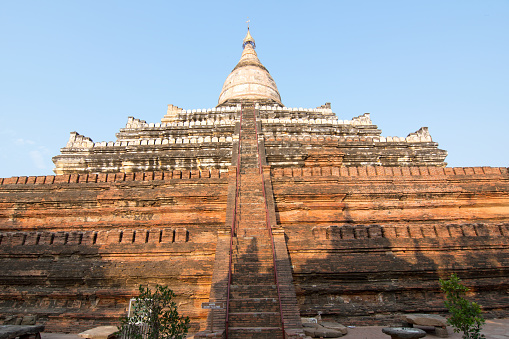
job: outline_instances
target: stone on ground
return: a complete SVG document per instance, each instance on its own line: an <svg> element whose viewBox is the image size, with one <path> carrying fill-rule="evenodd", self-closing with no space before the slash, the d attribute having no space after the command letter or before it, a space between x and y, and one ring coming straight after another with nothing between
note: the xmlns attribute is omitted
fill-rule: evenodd
<svg viewBox="0 0 509 339"><path fill-rule="evenodd" d="M88 339L108 339L113 338L118 330L117 326L99 326L80 333L79 334L80 337Z"/></svg>
<svg viewBox="0 0 509 339"><path fill-rule="evenodd" d="M340 324L332 322L324 322L318 323L304 322L303 325L305 334L314 338L338 338L346 335L348 331L346 327Z"/></svg>
<svg viewBox="0 0 509 339"><path fill-rule="evenodd" d="M416 328L406 327L391 327L389 328L383 328L382 331L384 333L391 336L392 339L414 339L421 338L426 336L426 332L424 330Z"/></svg>

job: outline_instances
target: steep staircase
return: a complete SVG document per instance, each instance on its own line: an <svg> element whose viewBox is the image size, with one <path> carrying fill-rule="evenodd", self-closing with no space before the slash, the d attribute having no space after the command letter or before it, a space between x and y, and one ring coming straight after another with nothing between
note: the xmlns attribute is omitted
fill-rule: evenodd
<svg viewBox="0 0 509 339"><path fill-rule="evenodd" d="M243 107L240 137L240 176L238 184L238 191L236 221L236 227L233 242L232 265L232 274L230 290L230 302L229 313L228 338L283 338L283 331L275 273L272 242L267 224L267 216L263 177L260 168L260 163L258 148L258 140L255 123L254 107Z"/></svg>
<svg viewBox="0 0 509 339"><path fill-rule="evenodd" d="M243 105L238 133L239 137L238 142L234 148L234 166L230 167L228 204L226 226L231 225L231 231L219 234L210 297L210 302L224 302L225 309L210 311L208 330L197 334L194 338L263 339L284 339L305 338L302 328L283 229L277 228L269 167L265 165L263 142L258 139L258 130L260 125L256 120L256 111L254 105Z"/></svg>

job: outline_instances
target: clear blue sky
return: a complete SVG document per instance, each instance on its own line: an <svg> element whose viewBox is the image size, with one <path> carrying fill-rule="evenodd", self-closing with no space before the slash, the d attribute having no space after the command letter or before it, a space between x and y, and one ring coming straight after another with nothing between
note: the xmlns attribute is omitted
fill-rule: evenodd
<svg viewBox="0 0 509 339"><path fill-rule="evenodd" d="M368 111L385 136L405 136L427 125L434 140L450 153L446 160L450 166L509 166L509 0L345 1L110 1L44 1L4 0L0 3L0 164L0 177L52 174L52 159L66 143L72 130L98 141L111 141L130 116L157 123L165 113L168 103L187 109L214 107L225 79L240 58L247 17L251 19L251 32L257 43L258 56L276 81L284 104L290 107L315 107L329 101L340 119L349 119Z"/></svg>

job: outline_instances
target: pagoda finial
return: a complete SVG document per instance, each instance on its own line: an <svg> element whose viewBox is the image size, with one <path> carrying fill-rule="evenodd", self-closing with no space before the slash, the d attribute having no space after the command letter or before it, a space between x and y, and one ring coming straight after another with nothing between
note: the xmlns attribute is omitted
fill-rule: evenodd
<svg viewBox="0 0 509 339"><path fill-rule="evenodd" d="M255 41L252 37L250 33L249 26L250 21L248 17L248 20L246 21L248 30L246 35L243 41L243 49L248 44L252 45L253 48L256 48Z"/></svg>
<svg viewBox="0 0 509 339"><path fill-rule="evenodd" d="M225 81L218 100L218 107L223 107L232 104L236 104L242 100L255 101L266 104L275 105L282 107L281 98L275 82L267 70L260 61L255 50L255 41L250 33L249 20L247 20L248 28L247 33L243 41L243 50L240 60Z"/></svg>

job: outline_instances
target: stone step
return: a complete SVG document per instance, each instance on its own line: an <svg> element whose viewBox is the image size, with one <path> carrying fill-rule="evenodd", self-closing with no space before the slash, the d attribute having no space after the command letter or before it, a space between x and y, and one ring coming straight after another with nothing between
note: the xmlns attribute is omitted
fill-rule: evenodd
<svg viewBox="0 0 509 339"><path fill-rule="evenodd" d="M245 231L260 232L259 235L252 235L249 237L263 238L268 237L266 238L270 239L270 235L265 223L261 222L255 222L248 220L240 220L237 224L237 229L240 230ZM238 235L241 236L247 237L248 236L242 235Z"/></svg>
<svg viewBox="0 0 509 339"><path fill-rule="evenodd" d="M244 258L247 262L251 262L266 261L272 258L272 247L268 244L261 244L259 245L245 246L241 245L237 246L234 245L233 249L233 253L236 258ZM254 231L250 232L253 233Z"/></svg>
<svg viewBox="0 0 509 339"><path fill-rule="evenodd" d="M249 203L245 205L242 205L242 197L238 200L237 211L237 217L243 217L244 220L247 220L248 217L251 217L250 221L257 223L265 222L265 217L266 213L265 204L263 203Z"/></svg>
<svg viewBox="0 0 509 339"><path fill-rule="evenodd" d="M257 183L261 183L261 175L259 169L250 169L246 170L242 173L241 171L242 176L241 178L241 183L249 183L249 181L243 180L242 179L257 180Z"/></svg>
<svg viewBox="0 0 509 339"><path fill-rule="evenodd" d="M259 248L255 250L247 248L248 249L240 249L234 248L233 253L236 259L243 259L246 263L251 262L255 262L259 263L268 262L272 260L272 250L269 246L264 248Z"/></svg>
<svg viewBox="0 0 509 339"><path fill-rule="evenodd" d="M260 179L252 176L246 177L245 178L243 174L241 176L241 182L239 187L240 191L240 196L248 196L263 197L263 190L262 183Z"/></svg>
<svg viewBox="0 0 509 339"><path fill-rule="evenodd" d="M240 225L237 228L237 234L238 236L251 237L268 237L268 230L265 228L259 227L261 228L245 228Z"/></svg>
<svg viewBox="0 0 509 339"><path fill-rule="evenodd" d="M268 248L259 249L255 251L248 249L241 250L237 249L234 249L233 253L235 260L241 260L246 263L256 263L260 264L267 263L271 262L273 259L272 250L269 246Z"/></svg>
<svg viewBox="0 0 509 339"><path fill-rule="evenodd" d="M238 206L250 209L254 209L255 208L260 211L262 211L264 215L265 213L265 199L262 193L260 192L259 194L257 193L247 195L247 194L239 196L239 202Z"/></svg>
<svg viewBox="0 0 509 339"><path fill-rule="evenodd" d="M243 139L241 140L243 141L241 144L241 155L243 151L244 152L246 153L249 152L258 153L258 145L256 141L250 142L246 141Z"/></svg>
<svg viewBox="0 0 509 339"><path fill-rule="evenodd" d="M258 179L248 178L243 178L244 183L241 183L239 190L239 197L242 198L246 197L259 198L257 199L262 198L264 199L262 183L261 182L255 183L251 182L256 180ZM260 203L264 205L266 201L262 200Z"/></svg>
<svg viewBox="0 0 509 339"><path fill-rule="evenodd" d="M279 306L279 302L277 298L270 298L264 297L266 298L254 298L232 299L230 301L230 312L241 312L241 310L250 311L262 310L268 312L278 312Z"/></svg>
<svg viewBox="0 0 509 339"><path fill-rule="evenodd" d="M246 273L238 274L232 273L232 283L237 285L242 284L246 285L249 284L270 284L275 282L274 273L250 273L252 274ZM248 295L246 296L256 297L252 295Z"/></svg>
<svg viewBox="0 0 509 339"><path fill-rule="evenodd" d="M229 323L231 327L242 327L246 328L255 327L277 327L281 326L281 318L279 312L266 312L262 311L246 312L229 312Z"/></svg>
<svg viewBox="0 0 509 339"><path fill-rule="evenodd" d="M239 198L243 201L254 203L258 203L261 205L265 206L265 198L261 187L261 183L255 187L252 188L248 187L248 184L241 185L240 189L241 188L250 188L250 190L246 191L240 190L239 193Z"/></svg>
<svg viewBox="0 0 509 339"><path fill-rule="evenodd" d="M245 219L248 217L252 217L254 222L264 222L265 220L265 210L264 206L260 206L249 208L251 207L244 207L243 209L241 205L240 213L240 217L242 217ZM259 219L262 218L262 220Z"/></svg>
<svg viewBox="0 0 509 339"><path fill-rule="evenodd" d="M231 339L280 339L284 338L283 333L281 327L253 327L249 328L235 327L230 327L228 332L228 338Z"/></svg>
<svg viewBox="0 0 509 339"><path fill-rule="evenodd" d="M251 157L245 157L241 158L241 169L240 173L244 175L243 170L245 170L247 168L254 168L258 169L258 161L257 157L253 156L249 156Z"/></svg>
<svg viewBox="0 0 509 339"><path fill-rule="evenodd" d="M235 258L243 261L247 263L257 263L261 264L266 263L272 261L272 250L269 246L262 248L246 248L242 249L234 248L233 250L233 254Z"/></svg>
<svg viewBox="0 0 509 339"><path fill-rule="evenodd" d="M245 253L238 253L234 252L232 259L234 264L243 264L246 266L250 266L254 267L259 266L273 266L272 259L273 261L272 255L272 251L268 250L267 251L258 253L249 252Z"/></svg>
<svg viewBox="0 0 509 339"><path fill-rule="evenodd" d="M250 169L258 171L259 169L258 165L258 161L252 160L254 161L247 163L249 164L242 163L241 166L240 173L241 175L245 173L246 170Z"/></svg>
<svg viewBox="0 0 509 339"><path fill-rule="evenodd" d="M240 263L237 263L233 265L232 272L235 276L235 274L248 275L254 275L267 274L272 276L273 278L274 274L274 270L272 266L266 265L251 265L243 263L239 264Z"/></svg>
<svg viewBox="0 0 509 339"><path fill-rule="evenodd" d="M239 224L238 223L239 228L247 231L250 230L255 231L260 230L265 230L265 232L260 235L269 237L268 228L267 230L265 219L265 213L261 214L263 215L258 216L258 219L263 219L261 220L253 220L254 216L246 216L241 215L240 217Z"/></svg>
<svg viewBox="0 0 509 339"><path fill-rule="evenodd" d="M258 162L256 161L250 163L244 164L241 167L241 173L242 175L242 171L246 169L254 169L258 170Z"/></svg>
<svg viewBox="0 0 509 339"><path fill-rule="evenodd" d="M249 237L242 236L238 236L234 239L240 243L244 243L246 244L250 242L258 243L262 244L266 242L270 243L270 238L268 232L268 231L265 225L263 225L263 227L258 226L258 224L264 224L264 220L262 223L255 223L253 222L249 224L255 225L252 227L248 226L246 222L245 225L243 225L245 229L263 229L267 231L267 234L262 237L256 237L248 236ZM256 239L254 240L251 239Z"/></svg>
<svg viewBox="0 0 509 339"><path fill-rule="evenodd" d="M260 248L256 250L247 248L241 249L233 248L233 254L235 257L235 259L243 259L246 263L250 262L254 262L259 263L268 262L272 260L272 250L270 247Z"/></svg>
<svg viewBox="0 0 509 339"><path fill-rule="evenodd" d="M244 202L249 203L255 208L257 212L261 214L265 214L265 198L261 189L261 187L258 191L254 188L242 188L239 190L241 194L238 201L240 203ZM240 212L249 212L251 209L245 209Z"/></svg>
<svg viewBox="0 0 509 339"><path fill-rule="evenodd" d="M262 248L271 246L271 243L267 228L265 227L245 227L242 229L249 230L263 230L267 232L261 237L246 237L238 236L234 238L233 244L238 248L250 248L254 247L258 248Z"/></svg>
<svg viewBox="0 0 509 339"><path fill-rule="evenodd" d="M251 177L251 176L253 177L260 176L259 169L248 169L243 172L241 172L243 175L244 178L244 175Z"/></svg>
<svg viewBox="0 0 509 339"><path fill-rule="evenodd" d="M237 225L237 229L240 230L247 232L254 232L258 234L259 235L250 235L248 236L244 235L240 235L238 236L248 237L265 238L270 239L270 235L266 225L265 222L265 217L263 221L264 222L247 220L244 218L243 220L239 220L239 222Z"/></svg>
<svg viewBox="0 0 509 339"><path fill-rule="evenodd" d="M238 211L240 206L240 215L244 214L245 211L255 211L264 216L266 211L265 206L265 202L263 196L259 195L252 195L248 196L244 196L240 197L238 207L237 205Z"/></svg>
<svg viewBox="0 0 509 339"><path fill-rule="evenodd" d="M238 226L238 229L242 229L247 231L250 230L256 231L259 230L265 230L265 233L262 233L261 236L264 237L266 236L269 237L268 229L267 229L265 220L265 216L264 214L262 220L250 220L245 217L242 220L242 215L237 218L239 218L237 226Z"/></svg>
<svg viewBox="0 0 509 339"><path fill-rule="evenodd" d="M240 236L244 236L263 237L268 236L268 232L266 228L262 228L256 229L252 228L248 229L246 228L242 228L241 226L237 228L237 235Z"/></svg>
<svg viewBox="0 0 509 339"><path fill-rule="evenodd" d="M249 178L255 180L257 180L257 184L261 182L261 177L260 170L258 169L250 169L243 172L241 171L242 176L241 180L243 178ZM257 155L253 155L252 157L251 155L251 159L258 160L258 156ZM249 157L247 156L243 157L247 159Z"/></svg>
<svg viewBox="0 0 509 339"><path fill-rule="evenodd" d="M244 285L238 284L232 284L230 287L230 294L232 299L255 298L266 298L270 297L273 298L277 298L277 292L276 285L272 284L256 284L255 283L251 284Z"/></svg>
<svg viewBox="0 0 509 339"><path fill-rule="evenodd" d="M238 192L239 202L243 202L243 201L255 204L255 203L260 205L260 208L265 207L266 203L265 202L266 197L264 196L262 188L261 183L254 185L248 183L244 183L246 184L241 185ZM252 181L256 179L247 179Z"/></svg>
<svg viewBox="0 0 509 339"><path fill-rule="evenodd" d="M272 255L268 255L263 258L258 258L258 257L238 255L239 256L232 257L233 267L247 272L267 272L272 269L273 265L273 260Z"/></svg>
<svg viewBox="0 0 509 339"><path fill-rule="evenodd" d="M268 231L265 227L253 228L244 227L240 230L258 232L262 232L262 235L254 237L253 238L258 239L252 242L234 242L233 244L235 249L239 251L254 250L263 250L272 248Z"/></svg>
<svg viewBox="0 0 509 339"><path fill-rule="evenodd" d="M263 222L254 222L250 220L244 220L239 220L237 227L238 230L249 231L257 232L261 232L260 235L256 236L251 235L251 237L263 238L266 237L270 240L270 235L265 223ZM241 236L247 237L248 236L240 235Z"/></svg>

